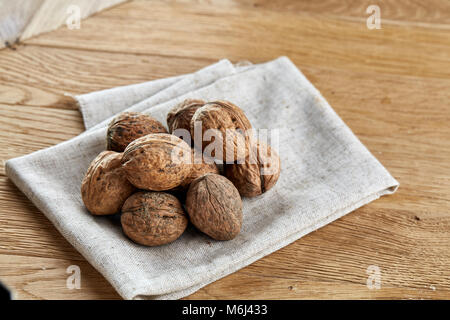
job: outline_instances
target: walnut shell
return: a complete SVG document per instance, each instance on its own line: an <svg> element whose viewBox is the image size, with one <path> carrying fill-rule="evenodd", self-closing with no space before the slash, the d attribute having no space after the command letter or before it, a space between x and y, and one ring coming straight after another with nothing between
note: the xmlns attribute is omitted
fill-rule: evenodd
<svg viewBox="0 0 450 320"><path fill-rule="evenodd" d="M184 129L190 132L190 125L192 117L197 109L204 105L206 101L200 100L191 99L187 99L182 102L169 111L167 115L167 123L170 133L172 133L177 129Z"/></svg>
<svg viewBox="0 0 450 320"><path fill-rule="evenodd" d="M252 136L250 131L252 127L249 121L242 110L237 106L227 101L214 101L206 104L196 110L191 120L191 136L195 141L195 131L201 129L203 138L201 146L195 146L201 148L204 153L206 148L211 144L210 149L205 155L230 163L240 160L244 160L248 153L248 147L250 144ZM206 132L211 129L215 129L220 136L212 138L213 142L208 141L204 137ZM217 144L219 146L217 150L213 146Z"/></svg>
<svg viewBox="0 0 450 320"><path fill-rule="evenodd" d="M214 174L206 174L192 182L187 193L186 208L191 221L198 229L216 240L230 240L236 237L240 231L242 224L243 217L242 208L242 201L238 191L228 179L220 175Z"/></svg>
<svg viewBox="0 0 450 320"><path fill-rule="evenodd" d="M107 132L107 149L120 152L123 152L128 145L130 143L136 139L151 133L167 133L166 128L159 121L148 115L136 112L124 112L120 114L110 122Z"/></svg>
<svg viewBox="0 0 450 320"><path fill-rule="evenodd" d="M135 191L135 187L128 182L124 171L121 166L121 162L122 154L111 151L103 151L93 160L88 169L82 182L81 189L82 200L89 211L95 215L104 215L113 214L119 212L126 199Z"/></svg>
<svg viewBox="0 0 450 320"><path fill-rule="evenodd" d="M124 152L122 159L122 165L130 182L139 189L158 191L168 190L179 186L185 178L189 175L192 168L191 149L187 143L173 135L161 133L157 134L149 134L134 141L128 145Z"/></svg>
<svg viewBox="0 0 450 320"><path fill-rule="evenodd" d="M187 216L184 211L181 204L175 196L166 193L158 192L137 192L127 199L123 206L122 211L121 222L124 233L131 239L140 244L148 246L156 246L166 244L174 241L179 238L186 228L188 223Z"/></svg>
<svg viewBox="0 0 450 320"><path fill-rule="evenodd" d="M219 170L213 159L209 158L202 157L201 153L192 150L192 160L193 158L192 168L190 173L183 181L179 186L183 189L187 189L191 183L191 182L200 177L208 173L212 173L219 174Z"/></svg>
<svg viewBox="0 0 450 320"><path fill-rule="evenodd" d="M253 144L248 157L240 164L226 164L224 167L224 174L236 187L241 195L241 196L250 197L258 196L267 191L275 185L279 177L281 168L280 159L277 153L269 146L262 143L258 142Z"/></svg>

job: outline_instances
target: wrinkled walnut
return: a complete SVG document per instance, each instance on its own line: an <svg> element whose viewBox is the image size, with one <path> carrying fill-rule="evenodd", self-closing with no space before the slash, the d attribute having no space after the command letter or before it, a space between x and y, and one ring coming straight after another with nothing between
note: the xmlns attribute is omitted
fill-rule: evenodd
<svg viewBox="0 0 450 320"><path fill-rule="evenodd" d="M227 101L214 101L206 104L196 110L191 120L191 135L195 141L195 131L201 129L203 137L207 131L212 129L216 131L214 135L220 134L214 137L212 143L206 139L202 138L202 145L197 147L201 147L203 152L210 145L210 150L205 154L220 160L230 162L244 159L247 155L251 137L250 131L252 127L249 121L242 110L237 106ZM212 146L220 146L217 149Z"/></svg>
<svg viewBox="0 0 450 320"><path fill-rule="evenodd" d="M90 212L95 215L105 215L112 214L119 212L124 202L134 191L136 187L129 183L121 166L121 162L122 154L111 151L103 151L93 160L88 169L82 182L81 189L82 199L85 205Z"/></svg>
<svg viewBox="0 0 450 320"><path fill-rule="evenodd" d="M205 103L203 100L187 99L181 103L176 106L171 110L169 112L167 116L167 123L170 133L172 133L177 129L184 129L190 132L190 125L192 117L197 109L204 105Z"/></svg>
<svg viewBox="0 0 450 320"><path fill-rule="evenodd" d="M134 141L128 145L124 152L122 159L122 165L130 182L138 188L147 190L160 191L172 189L180 185L185 178L189 175L192 167L191 149L186 142L173 135L160 133L158 134L149 134Z"/></svg>
<svg viewBox="0 0 450 320"><path fill-rule="evenodd" d="M198 229L216 240L230 240L237 236L241 229L243 216L242 211L242 201L238 191L230 181L221 175L213 174L206 174L192 182L187 193L186 208L191 221Z"/></svg>
<svg viewBox="0 0 450 320"><path fill-rule="evenodd" d="M110 122L107 132L107 149L120 152L123 152L129 143L141 137L151 133L167 133L166 129L159 121L148 115L136 112L124 112L119 115Z"/></svg>
<svg viewBox="0 0 450 320"><path fill-rule="evenodd" d="M241 196L250 197L258 196L267 191L275 185L280 175L280 159L277 153L271 149L271 147L265 144L259 142L252 145L252 147L248 156L242 164L226 164L224 167L224 174L236 187L241 195Z"/></svg>
<svg viewBox="0 0 450 320"><path fill-rule="evenodd" d="M172 195L160 192L137 192L127 199L122 208L121 224L125 234L134 241L140 244L148 246L156 246L166 244L175 241L183 233L187 226L188 220L180 202Z"/></svg>

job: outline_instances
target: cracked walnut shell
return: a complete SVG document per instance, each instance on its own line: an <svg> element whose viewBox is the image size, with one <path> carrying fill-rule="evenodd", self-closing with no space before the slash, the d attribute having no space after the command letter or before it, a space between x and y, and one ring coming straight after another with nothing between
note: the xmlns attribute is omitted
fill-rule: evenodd
<svg viewBox="0 0 450 320"><path fill-rule="evenodd" d="M81 189L82 199L87 209L94 215L104 215L113 214L119 212L126 199L135 191L135 187L129 183L121 166L121 162L122 154L111 151L103 151L92 161L88 169L82 182Z"/></svg>
<svg viewBox="0 0 450 320"><path fill-rule="evenodd" d="M197 229L217 240L230 240L234 238L239 234L242 224L243 217L242 208L242 201L238 191L228 179L220 175L214 174L206 174L192 182L187 193L186 204L186 209L191 221Z"/></svg>
<svg viewBox="0 0 450 320"><path fill-rule="evenodd" d="M241 108L228 101L216 101L209 102L196 110L191 120L191 136L196 141L195 132L201 129L202 136L202 145L195 147L201 148L204 153L206 148L206 155L225 162L233 162L238 160L242 160L247 156L251 138L251 132L252 126ZM211 142L205 139L205 134L208 135L208 131L215 139Z"/></svg>
<svg viewBox="0 0 450 320"><path fill-rule="evenodd" d="M124 169L128 180L135 186L140 189L158 191L162 191L172 189L180 185L185 178L189 175L192 169L192 165L191 148L186 142L173 135L161 133L149 134L134 141L128 145L123 154L122 161L122 166Z"/></svg>
<svg viewBox="0 0 450 320"><path fill-rule="evenodd" d="M281 165L279 156L271 147L263 143L258 142L253 144L248 157L247 157L243 163L237 164L226 164L224 167L224 174L236 187L241 195L245 197L252 197L260 195L273 187L279 178Z"/></svg>
<svg viewBox="0 0 450 320"><path fill-rule="evenodd" d="M148 115L136 112L123 112L111 121L108 127L107 134L107 149L120 152L123 152L128 145L130 143L136 139L151 133L167 133L166 128L159 121Z"/></svg>
<svg viewBox="0 0 450 320"><path fill-rule="evenodd" d="M176 197L167 193L159 192L137 192L127 199L122 209L121 222L124 233L135 242L147 246L156 246L166 244L174 241L181 236L188 224L188 220L181 204Z"/></svg>

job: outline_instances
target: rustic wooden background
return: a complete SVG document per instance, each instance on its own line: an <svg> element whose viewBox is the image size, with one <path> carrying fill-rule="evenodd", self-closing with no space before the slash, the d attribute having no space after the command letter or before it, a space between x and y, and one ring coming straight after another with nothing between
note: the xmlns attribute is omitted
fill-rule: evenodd
<svg viewBox="0 0 450 320"><path fill-rule="evenodd" d="M224 58L237 62L244 59L259 63L284 55L288 55L320 91L354 132L402 185L395 195L379 199L241 270L205 287L188 298L206 299L265 298L273 299L298 298L392 298L409 299L450 298L450 3L445 0L430 0L425 3L405 0L379 1L298 1L294 0L194 1L170 1L157 0L127 2L82 21L80 31L64 27L0 51L0 159L4 160L29 153L64 141L83 131L81 115L65 96L190 72ZM2 160L0 174L0 279L14 289L19 299L114 299L119 297L107 282L56 230L52 225L5 176ZM82 274L81 290L66 289L66 267L80 265ZM366 9L372 3L381 7L381 30L368 30ZM381 272L381 289L367 288L367 267L377 265Z"/></svg>

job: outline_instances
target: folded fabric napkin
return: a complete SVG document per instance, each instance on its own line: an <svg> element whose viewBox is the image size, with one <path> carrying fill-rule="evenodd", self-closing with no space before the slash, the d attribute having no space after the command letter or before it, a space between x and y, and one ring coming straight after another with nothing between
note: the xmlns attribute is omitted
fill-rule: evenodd
<svg viewBox="0 0 450 320"><path fill-rule="evenodd" d="M70 140L44 150L6 162L6 172L11 179L52 222L68 241L100 272L107 278L124 299L170 299L181 298L218 279L238 270L383 195L395 192L398 183L353 134L320 94L288 58L283 57L264 64L243 68L236 68L225 60L192 74L93 93L77 97L87 126L89 130ZM150 114L164 123L168 110L186 98L195 98L207 100L228 100L242 107L254 128L278 129L279 135L278 151L282 166L280 178L274 188L259 197L243 200L244 220L241 233L232 241L214 241L190 226L176 242L158 247L145 247L134 243L125 237L117 220L106 217L94 217L87 212L81 199L80 188L82 178L91 161L105 148L105 137L108 118L125 109L141 111Z"/></svg>

